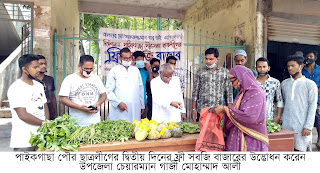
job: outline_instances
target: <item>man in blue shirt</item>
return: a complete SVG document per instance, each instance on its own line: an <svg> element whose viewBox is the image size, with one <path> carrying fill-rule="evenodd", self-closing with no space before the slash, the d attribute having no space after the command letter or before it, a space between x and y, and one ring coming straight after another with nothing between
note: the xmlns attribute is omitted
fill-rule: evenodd
<svg viewBox="0 0 320 173"><path fill-rule="evenodd" d="M133 54L133 56L135 60L134 62L136 67L139 69L141 75L142 81L144 88L144 97L145 105L147 104L146 89L146 85L147 79L149 83L153 77L151 68L150 64L146 63L144 60L145 56L144 52L140 51L135 51ZM142 113L143 115L144 116L140 118L145 118L146 114L144 113Z"/></svg>
<svg viewBox="0 0 320 173"><path fill-rule="evenodd" d="M314 125L317 129L318 135L318 139L316 145L318 148L319 150L320 148L320 66L318 66L315 62L317 59L317 55L319 54L315 51L311 51L307 53L304 62L305 65L302 70L302 75L303 75L307 78L315 82L318 88L318 96L317 109L315 117L315 121Z"/></svg>

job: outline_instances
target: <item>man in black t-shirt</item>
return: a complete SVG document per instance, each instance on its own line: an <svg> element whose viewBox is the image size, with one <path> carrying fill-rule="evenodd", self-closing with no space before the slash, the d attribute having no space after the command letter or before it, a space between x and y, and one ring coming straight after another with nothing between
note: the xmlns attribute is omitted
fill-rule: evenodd
<svg viewBox="0 0 320 173"><path fill-rule="evenodd" d="M47 103L49 110L50 116L50 120L54 120L57 116L57 106L56 97L54 93L55 89L54 80L54 78L52 77L44 74L47 72L47 63L45 57L41 55L38 55L40 66L40 73L37 79L44 87L45 93L47 99Z"/></svg>

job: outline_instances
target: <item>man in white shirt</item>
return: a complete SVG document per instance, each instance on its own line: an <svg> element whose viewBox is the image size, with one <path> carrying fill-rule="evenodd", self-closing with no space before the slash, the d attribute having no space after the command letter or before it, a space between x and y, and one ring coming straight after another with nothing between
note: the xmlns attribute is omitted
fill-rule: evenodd
<svg viewBox="0 0 320 173"><path fill-rule="evenodd" d="M82 55L80 58L80 62L78 66L79 70L80 71L67 76L62 83L59 94L61 103L69 107L69 113L71 118L77 118L78 125L83 127L95 124L101 121L100 116L100 111L99 107L106 99L106 92L103 84L101 80L98 76L93 74L94 60L92 56L88 55Z"/></svg>
<svg viewBox="0 0 320 173"><path fill-rule="evenodd" d="M120 61L121 63L113 67L108 74L106 85L107 95L108 95L108 99L111 103L108 117L111 120L119 120L117 119L125 120L131 122L134 120L140 120L143 112L145 108L144 99L144 89L141 76L138 68L132 65L132 57L131 52L128 48L124 48L120 50Z"/></svg>
<svg viewBox="0 0 320 173"><path fill-rule="evenodd" d="M186 121L186 112L182 95L179 78L173 75L174 70L171 64L167 63L160 66L160 76L156 78L151 81L151 88L153 104L152 107L152 119L158 122L181 122L181 112L182 114L182 121Z"/></svg>
<svg viewBox="0 0 320 173"><path fill-rule="evenodd" d="M32 147L29 143L31 137L31 133L36 134L39 127L45 119L49 119L49 113L48 108L46 102L47 102L45 94L43 85L36 81L35 78L39 75L40 69L40 65L37 56L32 54L27 54L19 57L19 66L21 73L21 77L12 84L9 88L7 94L9 100L12 117L12 128L10 146L15 151L34 151L36 147Z"/></svg>

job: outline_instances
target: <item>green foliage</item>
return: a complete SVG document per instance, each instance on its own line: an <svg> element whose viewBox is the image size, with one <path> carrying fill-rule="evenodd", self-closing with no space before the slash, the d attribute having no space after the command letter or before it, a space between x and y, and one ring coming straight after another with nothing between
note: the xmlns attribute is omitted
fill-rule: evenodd
<svg viewBox="0 0 320 173"><path fill-rule="evenodd" d="M96 124L91 125L87 127L81 127L76 130L70 137L69 144L76 144L78 145L83 144L97 144L106 143L110 141L122 141L120 142L128 141L132 136L135 126L131 123L124 120L119 120L115 121L107 120L108 121L103 121Z"/></svg>
<svg viewBox="0 0 320 173"><path fill-rule="evenodd" d="M63 149L74 151L77 151L78 145L74 144L68 143L68 141L71 135L78 127L77 123L75 123L76 119L70 119L70 117L68 114L64 114L51 121L47 120L38 128L37 133L36 135L32 134L31 133L31 138L29 142L32 146L36 146L37 150L39 148L43 150L46 149L50 149L56 151L60 151Z"/></svg>
<svg viewBox="0 0 320 173"><path fill-rule="evenodd" d="M190 134L194 133L198 133L200 132L200 128L198 123L192 124L194 123L183 122L182 122L178 123L178 124L181 129L183 133L192 133Z"/></svg>
<svg viewBox="0 0 320 173"><path fill-rule="evenodd" d="M281 126L280 125L276 123L271 120L268 119L267 122L267 129L268 133L280 132L281 130Z"/></svg>

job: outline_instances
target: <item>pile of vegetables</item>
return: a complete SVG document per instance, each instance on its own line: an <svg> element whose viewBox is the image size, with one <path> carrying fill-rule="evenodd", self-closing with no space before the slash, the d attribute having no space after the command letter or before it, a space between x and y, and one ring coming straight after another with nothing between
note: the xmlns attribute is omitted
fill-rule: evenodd
<svg viewBox="0 0 320 173"><path fill-rule="evenodd" d="M39 148L42 150L46 149L50 149L56 151L60 151L63 149L72 151L76 151L79 146L78 144L73 143L69 143L69 139L70 137L79 127L75 121L77 120L75 119L70 119L70 115L64 114L51 121L47 120L38 128L36 136L35 134L31 134L31 138L30 138L29 142L32 146L36 146L37 150Z"/></svg>
<svg viewBox="0 0 320 173"><path fill-rule="evenodd" d="M163 139L173 137L181 137L183 133L199 133L200 131L199 125L197 123L195 124L186 122L182 122L176 123L172 122L169 124L165 122L163 122L159 123L153 120L150 120L150 121L146 118L140 121L134 120L133 123L135 126L134 136L136 140L141 141L145 140L146 138L149 139Z"/></svg>
<svg viewBox="0 0 320 173"><path fill-rule="evenodd" d="M278 124L269 119L267 119L267 129L268 133L280 132L281 130L281 126Z"/></svg>
<svg viewBox="0 0 320 173"><path fill-rule="evenodd" d="M198 133L200 132L200 128L198 123L192 124L194 123L182 122L181 122L177 124L179 125L179 126L183 132L184 133L189 133L193 134L194 133Z"/></svg>
<svg viewBox="0 0 320 173"><path fill-rule="evenodd" d="M131 123L124 120L118 120L114 121L108 120L106 121L102 121L96 124L91 125L86 127L81 127L77 128L75 132L70 136L69 143L72 144L78 144L76 145L85 144L97 144L106 143L110 141L122 141L120 142L128 141L131 137L132 139L132 134L134 130L134 125Z"/></svg>
<svg viewBox="0 0 320 173"><path fill-rule="evenodd" d="M29 142L32 146L36 146L37 150L39 147L41 150L48 149L56 151L66 150L73 151L77 151L78 147L82 144L97 144L106 143L110 141L120 141L122 142L127 141L131 138L134 131L134 124L131 123L124 120L110 121L112 120L103 121L96 124L91 125L87 127L81 127L76 123L76 119L70 119L70 115L64 114L51 121L47 120L39 127L36 135L31 133L31 138Z"/></svg>

